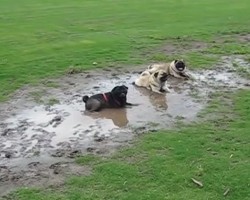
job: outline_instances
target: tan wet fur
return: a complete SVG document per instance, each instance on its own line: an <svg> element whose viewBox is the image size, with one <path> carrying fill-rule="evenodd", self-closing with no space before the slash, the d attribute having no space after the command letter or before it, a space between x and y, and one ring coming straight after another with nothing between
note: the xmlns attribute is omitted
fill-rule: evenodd
<svg viewBox="0 0 250 200"><path fill-rule="evenodd" d="M175 60L168 63L158 63L152 64L147 67L149 68L145 70L148 71L151 73L153 73L159 70L164 70L167 74L177 78L184 79L189 79L190 77L190 76L187 72L186 65L184 61L182 60ZM183 67L180 71L177 66L181 64Z"/></svg>
<svg viewBox="0 0 250 200"><path fill-rule="evenodd" d="M137 86L146 88L149 90L153 91L153 92L162 94L170 91L166 84L167 78L168 76L164 70L157 70L152 73L148 72L150 71L145 71L140 74L139 77L136 78L134 84Z"/></svg>

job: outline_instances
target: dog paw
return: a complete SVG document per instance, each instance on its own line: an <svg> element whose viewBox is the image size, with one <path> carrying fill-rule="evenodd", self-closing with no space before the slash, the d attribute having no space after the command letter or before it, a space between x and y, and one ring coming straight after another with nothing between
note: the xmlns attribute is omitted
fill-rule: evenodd
<svg viewBox="0 0 250 200"><path fill-rule="evenodd" d="M168 88L163 88L165 89L161 88L159 91L162 93L170 93L170 89Z"/></svg>
<svg viewBox="0 0 250 200"><path fill-rule="evenodd" d="M165 93L166 91L166 90L161 88L159 91L162 93Z"/></svg>

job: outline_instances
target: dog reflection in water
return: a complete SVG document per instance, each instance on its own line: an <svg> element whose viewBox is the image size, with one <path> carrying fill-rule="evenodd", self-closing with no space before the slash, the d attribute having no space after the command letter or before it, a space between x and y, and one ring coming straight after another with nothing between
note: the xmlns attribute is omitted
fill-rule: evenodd
<svg viewBox="0 0 250 200"><path fill-rule="evenodd" d="M148 97L150 102L154 107L157 111L167 110L168 106L166 96L167 95L163 94L156 93L152 91L148 90L145 88L140 87L136 87L134 88L138 91L144 96Z"/></svg>
<svg viewBox="0 0 250 200"><path fill-rule="evenodd" d="M119 109L106 109L102 110L99 112L85 112L85 114L93 118L94 119L110 119L112 120L114 125L118 127L125 127L128 123L127 115L126 110L125 108L121 108Z"/></svg>

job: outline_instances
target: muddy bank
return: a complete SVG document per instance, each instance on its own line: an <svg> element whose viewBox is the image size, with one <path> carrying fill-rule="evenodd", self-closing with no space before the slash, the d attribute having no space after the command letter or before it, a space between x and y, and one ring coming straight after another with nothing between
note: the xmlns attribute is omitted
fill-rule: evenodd
<svg viewBox="0 0 250 200"><path fill-rule="evenodd" d="M141 70L146 67L123 69L105 69L77 74L68 75L58 80L50 80L43 82L45 84L34 88L25 88L17 92L9 102L0 105L0 137L1 141L0 148L0 195L16 186L35 185L42 186L50 184L62 184L64 177L70 174L90 174L91 169L75 165L72 158L85 153L91 153L107 155L113 152L119 147L130 143L135 135L148 130L167 129L173 126L176 121L190 122L196 119L197 113L205 106L211 92L218 90L231 90L248 87L248 81L238 76L235 62L248 67L250 65L240 58L223 57L219 67L214 70L192 71L190 72L194 79L187 82L172 78L168 81L171 91L165 95L155 94L143 88L138 88L131 84ZM90 95L109 91L116 85L124 84L129 87L128 96L128 101L140 105L132 108L104 110L98 113L86 113L81 99L82 95ZM49 89L48 85L58 86Z"/></svg>

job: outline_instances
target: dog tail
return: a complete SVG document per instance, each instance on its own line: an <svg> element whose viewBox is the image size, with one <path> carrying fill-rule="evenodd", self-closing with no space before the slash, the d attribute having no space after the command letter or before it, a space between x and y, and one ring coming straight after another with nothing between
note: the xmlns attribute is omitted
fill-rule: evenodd
<svg viewBox="0 0 250 200"><path fill-rule="evenodd" d="M83 102L86 103L89 98L90 97L86 95L82 97Z"/></svg>

